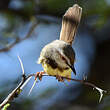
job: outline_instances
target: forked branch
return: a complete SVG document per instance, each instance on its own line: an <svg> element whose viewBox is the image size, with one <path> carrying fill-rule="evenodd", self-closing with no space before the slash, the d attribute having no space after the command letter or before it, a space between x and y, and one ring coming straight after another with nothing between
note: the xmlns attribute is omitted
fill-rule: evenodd
<svg viewBox="0 0 110 110"><path fill-rule="evenodd" d="M25 87L32 77L35 77L37 75L35 73L27 75L27 77L25 74L23 64L19 56L18 57L22 70L22 79L18 86L8 95L0 105L0 110L3 108L13 100L14 100L14 98L18 97L19 93L20 94L24 87ZM104 90L89 82L85 80L76 79L72 78L64 77L62 76L63 79L68 79L69 80L78 82L84 85L86 85L92 87L92 88L97 90L100 94L99 103L101 101L104 93L106 93L108 92ZM56 77L56 75L53 75L43 74L42 77Z"/></svg>

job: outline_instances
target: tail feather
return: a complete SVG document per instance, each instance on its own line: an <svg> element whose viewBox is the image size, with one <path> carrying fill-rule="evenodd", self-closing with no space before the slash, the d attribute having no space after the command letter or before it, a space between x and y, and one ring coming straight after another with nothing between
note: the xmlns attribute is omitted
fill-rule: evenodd
<svg viewBox="0 0 110 110"><path fill-rule="evenodd" d="M62 27L60 35L60 40L62 40L72 45L72 43L76 34L77 28L80 22L81 17L82 13L82 8L80 7L76 4L74 5L72 6L74 7L71 7L68 9L63 17L62 23Z"/></svg>

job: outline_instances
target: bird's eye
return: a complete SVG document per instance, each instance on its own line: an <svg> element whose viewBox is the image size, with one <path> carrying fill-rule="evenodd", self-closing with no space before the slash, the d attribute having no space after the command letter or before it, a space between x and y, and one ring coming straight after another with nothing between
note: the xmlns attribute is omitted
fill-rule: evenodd
<svg viewBox="0 0 110 110"><path fill-rule="evenodd" d="M61 56L62 60L67 60L62 56Z"/></svg>
<svg viewBox="0 0 110 110"><path fill-rule="evenodd" d="M65 70L69 69L70 68L66 67Z"/></svg>

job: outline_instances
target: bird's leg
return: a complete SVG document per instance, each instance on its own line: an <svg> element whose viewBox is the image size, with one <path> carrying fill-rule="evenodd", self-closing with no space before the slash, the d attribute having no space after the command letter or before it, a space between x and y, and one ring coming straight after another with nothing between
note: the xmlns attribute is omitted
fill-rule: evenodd
<svg viewBox="0 0 110 110"><path fill-rule="evenodd" d="M64 80L61 76L57 74L56 76L56 80L57 78L59 82L64 82Z"/></svg>
<svg viewBox="0 0 110 110"><path fill-rule="evenodd" d="M42 75L46 72L42 71L41 72L37 72L35 76L35 81L38 77L41 82L42 78Z"/></svg>

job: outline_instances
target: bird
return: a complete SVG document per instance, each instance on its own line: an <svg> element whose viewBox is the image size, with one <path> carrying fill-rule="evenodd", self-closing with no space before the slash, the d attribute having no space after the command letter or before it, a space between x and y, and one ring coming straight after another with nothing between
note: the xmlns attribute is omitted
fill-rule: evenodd
<svg viewBox="0 0 110 110"><path fill-rule="evenodd" d="M76 35L77 29L81 19L82 12L82 8L77 4L76 4L71 7L69 7L67 11L65 13L62 19L62 25L59 39L57 40L55 40L48 44L44 46L42 50L41 49L40 57L38 59L38 64L42 64L44 71L36 73L36 79L38 76L40 80L42 79L42 75L45 73L49 75L52 75L57 77L55 78L59 80L57 81L64 81L62 77L63 77L71 78L71 74L73 72L76 76L76 71L74 66L75 60L75 52L73 48L72 49L72 44Z"/></svg>

